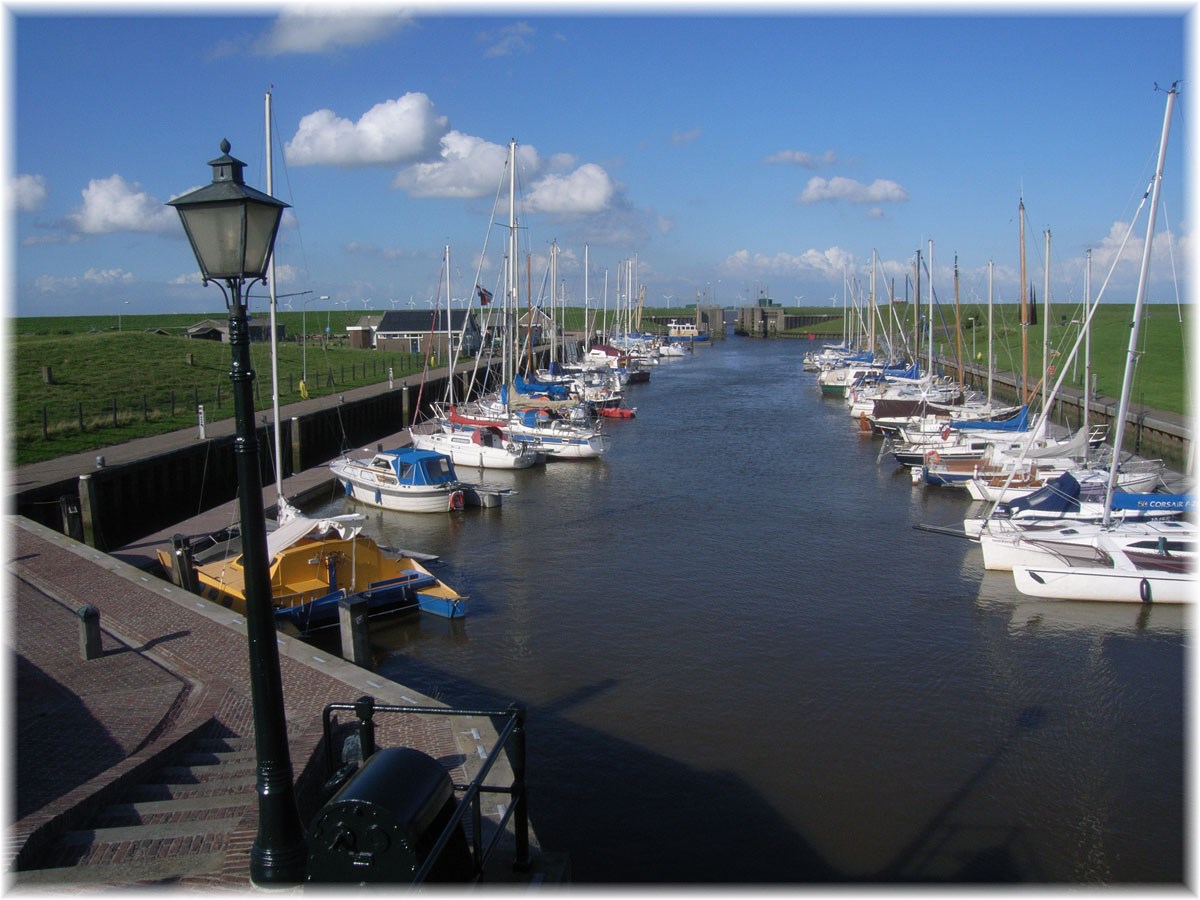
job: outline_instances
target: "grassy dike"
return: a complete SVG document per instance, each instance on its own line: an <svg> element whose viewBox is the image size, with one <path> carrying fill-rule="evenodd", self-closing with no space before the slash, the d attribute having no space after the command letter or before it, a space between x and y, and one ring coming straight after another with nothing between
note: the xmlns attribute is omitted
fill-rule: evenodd
<svg viewBox="0 0 1200 900"><path fill-rule="evenodd" d="M229 379L230 355L228 345L183 338L186 329L205 318L225 318L216 314L190 314L15 318L8 320L10 404L13 463L19 465L103 447L151 434L196 426L196 404L203 404L207 421L233 416ZM299 311L281 311L277 317L289 336L278 347L280 402L300 400L299 382L306 363L310 397L386 381L390 366L396 379L409 378L423 369L421 356L348 348L345 329L364 315L359 311L310 309L304 319ZM1190 365L1187 343L1190 309L1168 305L1150 305L1143 323L1134 402L1172 412L1187 412ZM1132 305L1101 305L1092 328L1092 361L1100 394L1118 395L1123 374ZM997 369L1020 372L1022 336L1015 305L993 307L993 351ZM971 304L960 308L963 356L987 359L987 307ZM1053 360L1065 359L1078 331L1070 322L1078 307L1051 305L1050 346ZM798 330L790 336L840 340L845 330L839 308L788 308L798 314L836 316L823 325ZM254 343L251 353L256 374L256 409L271 408L269 346ZM939 354L956 354L955 310L942 309L944 320L935 322L935 343ZM1030 385L1041 376L1042 324L1027 328ZM687 316L693 308L645 309L642 322ZM912 337L912 307L902 303L896 306L896 331ZM584 330L584 309L568 307L565 326L568 331ZM1080 358L1065 383L1081 385L1084 362ZM304 324L311 338L302 344L296 337Z"/></svg>

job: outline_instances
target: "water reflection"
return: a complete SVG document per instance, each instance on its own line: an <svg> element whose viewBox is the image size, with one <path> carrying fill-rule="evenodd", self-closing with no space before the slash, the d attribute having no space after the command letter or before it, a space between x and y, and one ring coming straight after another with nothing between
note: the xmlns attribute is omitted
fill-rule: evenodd
<svg viewBox="0 0 1200 900"><path fill-rule="evenodd" d="M971 504L953 492L916 487L800 368L807 342L732 340L656 369L649 384L630 387L638 418L606 424L614 439L605 458L500 474L519 492L501 508L432 516L371 511L369 531L385 543L440 554L437 574L471 598L468 619L455 624L419 617L372 629L381 673L448 702L494 706L518 699L529 705L534 821L544 845L569 853L579 882L881 881L1170 882L1182 880L1183 612L1022 600L1007 573L983 573L980 550L965 541L913 530L914 524L959 526ZM346 501L336 498L324 511L343 511Z"/></svg>

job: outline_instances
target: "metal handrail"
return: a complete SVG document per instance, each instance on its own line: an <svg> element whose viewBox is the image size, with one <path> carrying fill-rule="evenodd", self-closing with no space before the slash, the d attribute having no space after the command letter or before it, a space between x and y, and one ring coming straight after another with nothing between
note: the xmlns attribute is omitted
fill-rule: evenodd
<svg viewBox="0 0 1200 900"><path fill-rule="evenodd" d="M474 880L480 881L486 864L511 820L514 825L515 850L514 871L523 872L529 869L529 825L526 790L526 765L525 706L515 703L504 709L471 709L390 705L376 704L373 697L366 695L351 703L332 703L323 708L322 719L327 771L330 775L336 770L332 736L332 714L337 711L352 711L358 719L358 732L363 762L376 751L374 717L376 713L499 718L506 720L493 747L476 775L465 785L453 784L455 791L463 794L454 812L431 849L425 861L412 878L415 885L423 883L469 810L472 816L472 857L474 865ZM483 847L481 799L484 793L507 794L512 799L500 820L495 834L487 846ZM482 784L511 738L512 744L511 764L514 782L507 787Z"/></svg>

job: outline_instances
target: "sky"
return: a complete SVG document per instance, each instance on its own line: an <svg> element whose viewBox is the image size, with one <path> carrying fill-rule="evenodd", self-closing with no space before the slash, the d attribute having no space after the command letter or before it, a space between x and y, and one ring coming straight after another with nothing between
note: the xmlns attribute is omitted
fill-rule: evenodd
<svg viewBox="0 0 1200 900"><path fill-rule="evenodd" d="M797 5L658 6L641 15L628 5L549 6L498 4L486 6L183 6L179 8L38 3L8 5L9 196L7 285L12 315L110 315L221 310L220 289L204 285L170 199L208 183L222 138L246 165L247 184L267 189L265 95L271 93L272 192L290 205L276 245L276 285L281 309L405 309L445 303L444 258L449 245L450 296L457 301L501 282L508 221L507 153L516 140L521 283L545 300L551 247L557 246L558 295L574 306L587 304L616 306L632 269L647 306L747 305L767 296L784 305L832 305L869 292L873 269L879 297L909 298L916 252L929 264L938 302L953 302L955 264L962 302L988 302L1007 303L1018 301L1021 251L1018 205L1025 203L1026 279L1042 303L1047 276L1051 302L1082 302L1091 250L1091 297L1132 303L1146 229L1146 209L1134 220L1154 172L1169 86L1187 78L1185 48L1193 21L1185 5L1023 7L820 7ZM1150 272L1150 301L1184 302L1191 227L1187 217L1190 91L1183 82L1170 136Z"/></svg>

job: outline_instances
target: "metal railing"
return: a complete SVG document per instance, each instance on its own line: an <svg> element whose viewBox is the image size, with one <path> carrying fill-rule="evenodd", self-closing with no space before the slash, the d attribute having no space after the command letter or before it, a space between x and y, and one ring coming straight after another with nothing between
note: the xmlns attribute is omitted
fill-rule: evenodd
<svg viewBox="0 0 1200 900"><path fill-rule="evenodd" d="M515 843L513 872L526 872L529 868L529 825L526 790L526 707L515 703L504 709L471 709L390 705L377 704L369 694L351 703L333 703L325 707L322 718L327 772L332 776L337 767L334 749L332 715L338 711L352 711L358 720L356 725L363 762L376 751L374 716L380 713L461 717L484 717L503 720L496 742L477 773L467 784L452 784L461 797L454 812L413 878L413 884L423 883L469 811L471 815L471 852L475 881L480 881L487 863L512 820ZM481 803L483 794L508 794L510 802L497 823L495 832L487 846L483 845L483 820ZM513 775L513 782L508 787L483 784L511 740L509 760Z"/></svg>

